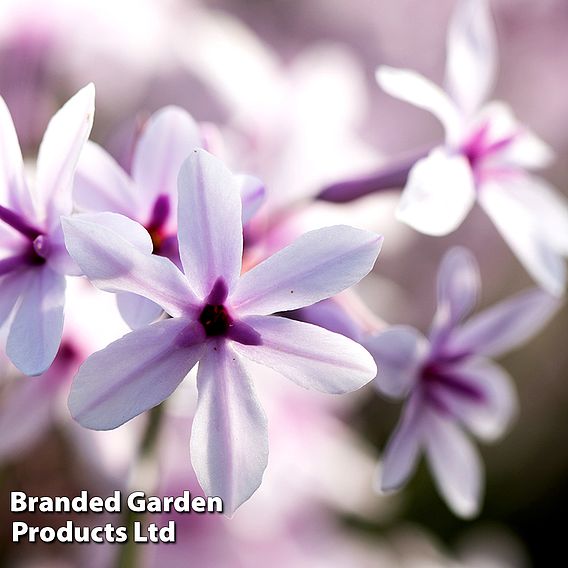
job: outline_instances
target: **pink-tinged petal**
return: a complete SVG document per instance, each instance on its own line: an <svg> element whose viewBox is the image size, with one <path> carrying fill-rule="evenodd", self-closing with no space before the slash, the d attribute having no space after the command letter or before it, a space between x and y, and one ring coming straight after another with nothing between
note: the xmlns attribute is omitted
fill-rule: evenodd
<svg viewBox="0 0 568 568"><path fill-rule="evenodd" d="M429 353L429 344L425 337L417 330L408 326L395 326L367 339L363 343L375 359L378 371L374 384L381 393L394 399L404 398L416 383L419 371Z"/></svg>
<svg viewBox="0 0 568 568"><path fill-rule="evenodd" d="M554 152L552 148L535 134L527 128L521 127L509 146L508 145L500 155L500 159L514 166L529 169L541 169L551 165L554 160Z"/></svg>
<svg viewBox="0 0 568 568"><path fill-rule="evenodd" d="M494 28L489 7L488 0L459 0L450 23L447 45L446 84L448 92L452 98L466 114L471 115L477 110L486 99L492 89L495 80L497 65L497 49Z"/></svg>
<svg viewBox="0 0 568 568"><path fill-rule="evenodd" d="M268 459L268 443L267 420L254 392L250 378L240 358L227 343L220 341L209 345L207 352L199 364L197 384L198 390L198 402L192 428L190 448L192 464L201 487L208 496L220 496L224 504L224 513L230 516L259 488Z"/></svg>
<svg viewBox="0 0 568 568"><path fill-rule="evenodd" d="M478 265L476 259L470 251L462 247L454 247L445 254L438 271L437 292L437 310L430 334L430 339L436 348L447 339L449 334L457 324L470 314L477 302L481 284Z"/></svg>
<svg viewBox="0 0 568 568"><path fill-rule="evenodd" d="M496 183L490 182L483 185L479 194L479 200L480 204L496 226L502 236L524 267L540 286L553 295L560 296L564 293L566 278L566 269L564 260L550 241L550 236L544 226L547 220L540 217L541 212L535 211L516 194L513 187L505 187Z"/></svg>
<svg viewBox="0 0 568 568"><path fill-rule="evenodd" d="M335 394L351 392L360 388L373 379L377 373L377 367L372 357L364 347L346 337L313 325L275 316L251 316L242 320L259 333L262 341L261 345L234 345L235 350L253 361L268 366L304 388Z"/></svg>
<svg viewBox="0 0 568 568"><path fill-rule="evenodd" d="M523 175L510 181L508 187L515 197L527 211L531 211L541 234L551 246L561 255L568 256L568 199L545 181L541 178L528 175Z"/></svg>
<svg viewBox="0 0 568 568"><path fill-rule="evenodd" d="M457 142L461 136L463 127L461 115L454 103L442 89L421 75L413 71L405 69L398 69L382 66L377 69L375 77L379 85L385 92L394 97L430 112L442 123L446 133L446 139L451 142Z"/></svg>
<svg viewBox="0 0 568 568"><path fill-rule="evenodd" d="M421 417L422 413L419 397L412 397L404 408L402 417L395 431L388 442L382 460L380 471L380 490L386 493L398 490L404 485L415 470L421 450L423 433Z"/></svg>
<svg viewBox="0 0 568 568"><path fill-rule="evenodd" d="M61 340L63 325L63 311L65 299L65 290L66 284L65 277L56 273L46 266L42 268L31 271L26 288L21 295L21 300L14 317L7 340L6 353L15 366L27 375L38 375L44 372L52 363L57 353Z"/></svg>
<svg viewBox="0 0 568 568"><path fill-rule="evenodd" d="M116 296L119 310L122 317L131 329L137 329L154 322L163 314L163 310L159 305L144 297L130 293L121 293Z"/></svg>
<svg viewBox="0 0 568 568"><path fill-rule="evenodd" d="M296 241L253 268L242 276L230 301L240 314L263 315L300 308L330 297L359 282L373 267L382 246L382 237L370 232L341 225L311 231L299 237Z"/></svg>
<svg viewBox="0 0 568 568"><path fill-rule="evenodd" d="M552 149L529 129L518 121L509 105L500 101L492 101L483 108L477 116L479 127L485 124L487 128L487 142L490 146L505 141L509 142L503 145L496 154L493 161L498 165L510 165L518 168L535 169L542 168L550 165L554 158L554 153Z"/></svg>
<svg viewBox="0 0 568 568"><path fill-rule="evenodd" d="M110 292L131 292L145 297L161 306L169 315L178 316L198 305L198 301L184 276L169 259L151 254L152 245L149 235L141 225L121 215L110 213L78 215L61 219L69 252L85 274L97 287Z"/></svg>
<svg viewBox="0 0 568 568"><path fill-rule="evenodd" d="M127 175L111 155L96 143L87 141L81 154L78 163L74 181L73 196L76 208L82 212L113 212L122 214L136 219L140 211L145 205L140 202L147 201L135 187Z"/></svg>
<svg viewBox="0 0 568 568"><path fill-rule="evenodd" d="M223 277L230 291L240 275L243 243L241 214L242 208L238 180L219 159L203 150L194 150L189 158L184 162L179 175L178 235L180 255L186 276L196 293L202 297L207 296L216 279Z"/></svg>
<svg viewBox="0 0 568 568"><path fill-rule="evenodd" d="M432 151L428 157L418 161L410 172L407 184L401 196L396 212L397 218L422 233L435 236L441 236L450 233L459 227L473 206L476 195L473 174L466 158L459 154L449 154L441 148Z"/></svg>
<svg viewBox="0 0 568 568"><path fill-rule="evenodd" d="M95 430L108 430L116 428L141 413L159 404L169 397L197 362L203 353L205 336L199 323L182 318L161 321L132 332L89 357L81 367L73 382L68 403L73 418L83 426Z"/></svg>
<svg viewBox="0 0 568 568"><path fill-rule="evenodd" d="M483 466L478 453L472 442L454 421L445 417L434 411L429 411L423 421L425 449L431 471L438 489L448 505L456 515L465 518L471 518L478 513L480 505L483 481Z"/></svg>
<svg viewBox="0 0 568 568"><path fill-rule="evenodd" d="M177 182L180 169L183 163L195 148L202 147L203 142L199 127L189 113L180 107L172 106L167 106L154 113L148 121L138 141L133 158L132 169L132 176L142 192L146 201L151 204L161 195L168 195L174 202L177 195Z"/></svg>
<svg viewBox="0 0 568 568"><path fill-rule="evenodd" d="M9 111L3 98L0 96L0 204L26 216L33 214L33 208L30 194L25 181L23 161L16 131Z"/></svg>
<svg viewBox="0 0 568 568"><path fill-rule="evenodd" d="M72 191L73 177L80 154L89 135L93 124L95 105L95 89L92 83L82 89L75 95L54 115L49 123L40 146L37 163L36 198L40 207L47 216L50 223L55 223L58 219L58 215L71 213L72 207Z"/></svg>
<svg viewBox="0 0 568 568"><path fill-rule="evenodd" d="M258 211L264 202L266 195L266 189L263 182L254 176L244 174L240 174L236 176L239 185L242 204L242 224L246 225Z"/></svg>
<svg viewBox="0 0 568 568"><path fill-rule="evenodd" d="M481 400L457 395L453 392L440 390L437 395L446 408L476 436L486 441L494 441L502 437L518 413L518 397L511 377L499 366L486 359L480 358L468 358L462 362L452 367L452 372L465 386L469 385L481 395Z"/></svg>
<svg viewBox="0 0 568 568"><path fill-rule="evenodd" d="M475 353L492 357L501 355L512 349L520 346L540 332L561 307L562 301L539 289L533 289L519 294L492 307L472 317L460 328L456 330L446 345L445 350L451 354Z"/></svg>

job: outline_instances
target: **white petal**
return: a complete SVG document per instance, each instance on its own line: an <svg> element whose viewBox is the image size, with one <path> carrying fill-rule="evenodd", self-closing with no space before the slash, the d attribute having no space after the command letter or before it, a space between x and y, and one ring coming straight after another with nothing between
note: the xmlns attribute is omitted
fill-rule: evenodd
<svg viewBox="0 0 568 568"><path fill-rule="evenodd" d="M487 135L487 144L494 144L509 139L510 143L502 147L488 162L500 166L513 166L519 168L533 169L546 167L553 161L554 153L550 147L525 126L518 121L509 105L500 101L492 101L483 107L475 119L477 129L482 128L485 124L488 128Z"/></svg>
<svg viewBox="0 0 568 568"><path fill-rule="evenodd" d="M238 182L238 178L232 174L220 160L203 150L195 150L182 166L179 176L178 234L180 254L185 273L194 290L202 297L207 296L216 280L222 276L230 291L240 275L243 243L241 214L242 208Z"/></svg>
<svg viewBox="0 0 568 568"><path fill-rule="evenodd" d="M488 360L480 358L468 358L464 362L452 366L452 372L463 382L470 385L481 393L483 400L475 400L452 393L447 397L440 391L441 400L459 420L477 436L485 441L494 441L502 437L518 413L518 397L511 377L506 373L504 369Z"/></svg>
<svg viewBox="0 0 568 568"><path fill-rule="evenodd" d="M471 318L460 328L455 331L445 347L448 352L458 354L469 353L480 354L493 357L501 355L522 345L531 338L537 335L557 312L563 304L560 300L539 289L534 289L516 295L487 309Z"/></svg>
<svg viewBox="0 0 568 568"><path fill-rule="evenodd" d="M254 176L242 174L236 176L239 184L242 203L242 221L243 225L247 224L252 218L263 204L266 194L266 190L262 181Z"/></svg>
<svg viewBox="0 0 568 568"><path fill-rule="evenodd" d="M188 112L179 107L169 106L161 109L152 115L148 121L138 141L133 158L132 169L132 176L149 208L148 214L156 199L161 195L167 195L172 199L174 210L177 202L177 182L180 169L183 163L196 147L202 147L202 139L198 125Z"/></svg>
<svg viewBox="0 0 568 568"><path fill-rule="evenodd" d="M251 381L240 359L224 341L211 344L198 369L198 404L192 427L191 442L191 460L200 484L208 496L221 496L226 512L229 516L258 489L268 460L268 437L266 417L255 395Z"/></svg>
<svg viewBox="0 0 568 568"><path fill-rule="evenodd" d="M497 65L497 49L494 28L487 0L459 0L452 18L448 32L447 51L446 80L447 90L452 98L464 112L470 115L474 113L488 96L493 86L495 78Z"/></svg>
<svg viewBox="0 0 568 568"><path fill-rule="evenodd" d="M443 417L436 412L430 411L425 418L423 426L425 435L426 453L433 476L439 491L455 514L464 518L471 518L478 513L480 505L483 480L483 466L477 451L473 444L458 426L450 419Z"/></svg>
<svg viewBox="0 0 568 568"><path fill-rule="evenodd" d="M387 445L382 458L380 490L386 493L400 489L407 481L416 468L422 444L421 409L418 397L413 397L404 408L402 417Z"/></svg>
<svg viewBox="0 0 568 568"><path fill-rule="evenodd" d="M161 321L132 332L89 357L83 364L74 380L69 397L69 408L73 417L84 427L97 430L107 430L116 428L141 413L159 404L170 395L198 361L204 350L204 335L200 324L183 318Z"/></svg>
<svg viewBox="0 0 568 568"><path fill-rule="evenodd" d="M110 213L76 215L62 219L67 248L84 273L97 287L110 292L131 292L145 297L157 303L169 314L175 316L180 315L199 303L184 276L169 259L151 254L151 241L145 229L135 222L121 215Z"/></svg>
<svg viewBox="0 0 568 568"><path fill-rule="evenodd" d="M121 293L116 296L119 310L122 317L131 329L137 329L156 321L163 313L162 307L148 299L138 295L130 293Z"/></svg>
<svg viewBox="0 0 568 568"><path fill-rule="evenodd" d="M33 275L33 271L27 270L22 272L18 271L3 276L0 280L0 327L8 320L14 309L22 293L27 289L29 280Z"/></svg>
<svg viewBox="0 0 568 568"><path fill-rule="evenodd" d="M481 189L479 197L480 204L492 220L504 239L532 277L547 291L556 296L561 296L564 291L566 279L566 270L564 260L550 242L550 238L543 226L546 220L541 218L538 212L529 207L516 195L514 188L504 187L496 183L485 183Z"/></svg>
<svg viewBox="0 0 568 568"><path fill-rule="evenodd" d="M479 269L474 256L470 251L462 247L455 247L446 253L438 271L437 294L437 310L430 334L430 339L437 349L446 340L453 328L471 312L477 301L480 288L480 282Z"/></svg>
<svg viewBox="0 0 568 568"><path fill-rule="evenodd" d="M446 134L446 139L450 142L457 142L461 137L463 127L462 118L454 103L442 89L424 77L414 71L403 69L397 69L381 65L376 72L376 80L383 90L392 96L428 111L438 118L444 127Z"/></svg>
<svg viewBox="0 0 568 568"><path fill-rule="evenodd" d="M31 215L33 211L31 196L25 182L23 160L15 128L9 111L3 99L0 95L0 204L26 216Z"/></svg>
<svg viewBox="0 0 568 568"><path fill-rule="evenodd" d="M65 277L58 274L47 267L34 270L30 275L27 287L22 294L20 303L11 326L6 345L6 352L11 361L26 375L38 375L44 372L52 363L57 353L61 340L63 325L63 311L65 299L65 290L66 284Z"/></svg>
<svg viewBox="0 0 568 568"><path fill-rule="evenodd" d="M526 127L522 127L513 141L505 150L500 157L509 163L516 166L528 169L540 169L549 166L554 160L554 152L552 148Z"/></svg>
<svg viewBox="0 0 568 568"><path fill-rule="evenodd" d="M396 213L397 218L422 233L435 236L445 235L457 229L472 208L476 196L473 175L467 159L459 154L448 154L442 149L435 149L425 158L417 162L410 172L407 184L402 194Z"/></svg>
<svg viewBox="0 0 568 568"><path fill-rule="evenodd" d="M300 308L332 296L360 281L373 267L382 245L382 237L373 233L347 226L339 225L305 233L293 243L267 259L242 276L231 299L234 306L241 314L250 314L261 315Z"/></svg>
<svg viewBox="0 0 568 568"><path fill-rule="evenodd" d="M75 176L73 194L75 205L80 212L113 212L122 214L136 219L140 208L138 204L142 196L135 189L132 182L124 171L109 153L93 142L87 141L79 159Z"/></svg>
<svg viewBox="0 0 568 568"><path fill-rule="evenodd" d="M49 234L49 255L47 259L47 264L56 272L63 275L78 276L82 276L82 271L75 261L71 257L68 252L65 243L63 228L59 222Z"/></svg>
<svg viewBox="0 0 568 568"><path fill-rule="evenodd" d="M234 349L254 361L274 369L302 387L335 394L353 391L363 386L376 376L377 370L372 356L360 345L352 340L314 325L274 316L250 316L242 320L261 335L262 345L250 345L234 344Z"/></svg>
<svg viewBox="0 0 568 568"><path fill-rule="evenodd" d="M405 397L414 385L417 379L417 374L429 352L429 344L425 337L417 330L408 326L394 326L381 333L367 339L363 344L373 356L377 365L378 373L374 384L380 392L391 398L397 399Z"/></svg>
<svg viewBox="0 0 568 568"><path fill-rule="evenodd" d="M524 206L526 210L531 211L542 235L550 245L560 254L568 257L568 199L549 184L543 179L535 176L525 175L524 176L512 179L508 187L518 201Z"/></svg>
<svg viewBox="0 0 568 568"><path fill-rule="evenodd" d="M82 89L75 95L54 115L49 123L40 146L37 163L36 196L38 202L52 222L57 222L59 214L67 214L71 212L72 206L72 189L73 177L80 154L92 128L95 105L95 89L92 83Z"/></svg>

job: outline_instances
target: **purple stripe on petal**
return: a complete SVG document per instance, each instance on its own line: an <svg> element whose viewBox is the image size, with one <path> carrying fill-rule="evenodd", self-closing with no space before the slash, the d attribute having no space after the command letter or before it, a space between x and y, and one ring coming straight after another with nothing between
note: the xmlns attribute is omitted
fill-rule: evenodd
<svg viewBox="0 0 568 568"><path fill-rule="evenodd" d="M7 208L0 205L0 220L4 222L25 236L32 240L33 240L42 234L42 231L31 225L23 218L18 214Z"/></svg>
<svg viewBox="0 0 568 568"><path fill-rule="evenodd" d="M423 370L422 379L426 384L442 386L455 394L469 399L476 402L481 403L486 402L486 396L482 389L456 374L435 365L429 365Z"/></svg>
<svg viewBox="0 0 568 568"><path fill-rule="evenodd" d="M226 282L223 277L219 277L215 282L212 287L210 292L205 302L206 304L215 305L222 305L227 299L229 290Z"/></svg>
<svg viewBox="0 0 568 568"><path fill-rule="evenodd" d="M252 345L257 346L262 345L262 337L253 327L241 321L238 321L229 327L226 337L244 345Z"/></svg>

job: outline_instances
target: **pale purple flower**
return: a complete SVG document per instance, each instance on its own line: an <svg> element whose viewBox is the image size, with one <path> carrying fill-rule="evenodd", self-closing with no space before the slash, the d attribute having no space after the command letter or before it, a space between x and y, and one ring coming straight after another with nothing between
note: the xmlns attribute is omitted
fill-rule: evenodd
<svg viewBox="0 0 568 568"><path fill-rule="evenodd" d="M374 356L381 371L375 383L380 392L394 399L407 398L402 418L385 451L380 483L382 491L393 491L404 485L416 467L420 454L424 452L439 490L450 507L460 516L469 517L477 513L481 498L483 473L480 458L465 430L485 441L493 441L502 436L516 413L517 401L514 386L505 370L487 358L498 356L520 345L540 331L558 309L560 301L537 288L524 292L464 321L474 307L479 289L479 279L476 261L466 249L456 248L450 250L443 259L438 276L438 308L427 339L413 327L394 326L364 342Z"/></svg>
<svg viewBox="0 0 568 568"><path fill-rule="evenodd" d="M253 493L261 483L268 456L266 417L254 393L247 366L246 359L271 367L304 387L332 393L350 392L367 383L377 372L373 359L363 347L341 335L307 324L269 315L299 308L331 296L359 281L370 271L378 255L382 239L378 235L345 226L330 227L307 234L241 276L243 241L239 181L218 159L203 150L195 150L181 168L179 179L178 234L180 256L185 275L168 258L152 255L152 239L141 225L119 214L106 213L78 215L64 220L66 243L71 255L94 285L111 292L130 292L144 296L159 304L172 317L133 331L89 358L80 369L71 390L69 405L73 417L85 427L102 430L115 428L167 398L199 360L197 384L199 396L191 437L192 464L206 494L222 496L229 515Z"/></svg>
<svg viewBox="0 0 568 568"><path fill-rule="evenodd" d="M180 265L177 240L177 177L183 162L193 149L206 146L199 126L188 112L178 107L170 106L155 112L149 120L135 146L130 176L121 168L110 154L94 142L87 142L78 163L74 191L74 202L79 212L113 212L122 214L136 221L145 227L152 239L154 253L168 258ZM161 307L154 302L135 294L124 293L117 295L118 306L125 321L134 329L155 321L162 313ZM262 203L264 196L264 186L253 176L238 175L243 201L243 222L247 222Z"/></svg>
<svg viewBox="0 0 568 568"><path fill-rule="evenodd" d="M417 230L430 235L445 235L456 229L466 217L476 200L493 221L507 243L530 274L543 288L555 295L563 294L566 277L563 256L568 255L568 202L543 180L530 174L529 170L547 165L553 156L549 147L515 119L510 109L500 101L484 104L495 80L496 62L496 43L487 0L460 0L451 23L448 36L445 91L413 71L380 67L376 76L381 87L389 94L431 112L440 120L445 130L445 143L412 166L397 211L397 217Z"/></svg>
<svg viewBox="0 0 568 568"><path fill-rule="evenodd" d="M23 161L12 119L4 101L0 98L0 323L9 325L6 348L7 355L16 366L27 375L39 375L49 367L56 355L62 336L65 289L65 274L73 274L78 270L66 252L59 216L70 214L72 209L72 183L77 160L91 129L94 115L94 87L91 83L69 100L51 119L40 146L35 179L35 191L31 193L25 179Z"/></svg>

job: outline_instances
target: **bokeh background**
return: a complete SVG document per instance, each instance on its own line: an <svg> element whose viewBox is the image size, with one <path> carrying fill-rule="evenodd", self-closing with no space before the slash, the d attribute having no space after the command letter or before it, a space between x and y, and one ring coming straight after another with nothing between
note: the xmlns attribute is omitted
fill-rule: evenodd
<svg viewBox="0 0 568 568"><path fill-rule="evenodd" d="M483 284L482 305L489 305L532 284L483 212L476 209L454 235L438 239L420 235L393 219L398 190L371 195L347 206L318 203L312 198L328 183L372 171L400 155L439 142L442 128L427 114L386 96L373 81L377 64L410 67L439 82L444 68L446 27L455 1L388 0L208 0L2 0L0 7L0 92L11 109L25 156L32 162L49 116L81 86L94 80L98 94L93 136L128 169L133 142L149 114L166 104L180 105L206 126L233 168L265 179L269 193L262 220L265 250L274 250L308 228L340 222L377 230L386 240L375 270L344 303L367 330L384 323L407 323L425 330L434 310L436 267L447 248L456 243L471 247L480 264ZM148 566L251 567L262 566L412 567L425 566L516 567L561 565L565 554L568 501L568 351L566 347L568 312L565 308L537 339L500 361L515 379L522 407L518 419L504 441L482 448L487 473L486 496L480 516L472 521L460 521L443 505L424 466L401 494L385 497L374 493L372 480L377 461L401 408L380 398L371 386L340 400L302 391L263 370L257 374L257 384L270 421L271 458L262 489L229 520L215 516L179 517L177 545L124 547L103 545L11 544L10 490L20 489L34 495L74 495L84 488L97 495L142 488L153 494L172 494L187 488L199 492L190 464L188 444L195 395L192 377L159 416L160 428L153 430L151 414L110 433L86 432L72 422L64 403L73 371L84 356L126 332L112 298L76 280L67 309L67 355L45 381L20 377L4 362L0 390L0 566ZM554 148L558 160L543 175L563 193L568 193L568 3L564 0L491 0L499 47L499 76L494 96L508 102L519 117ZM30 524L60 526L68 517L28 516ZM103 524L108 520L84 515L74 518L80 524Z"/></svg>

